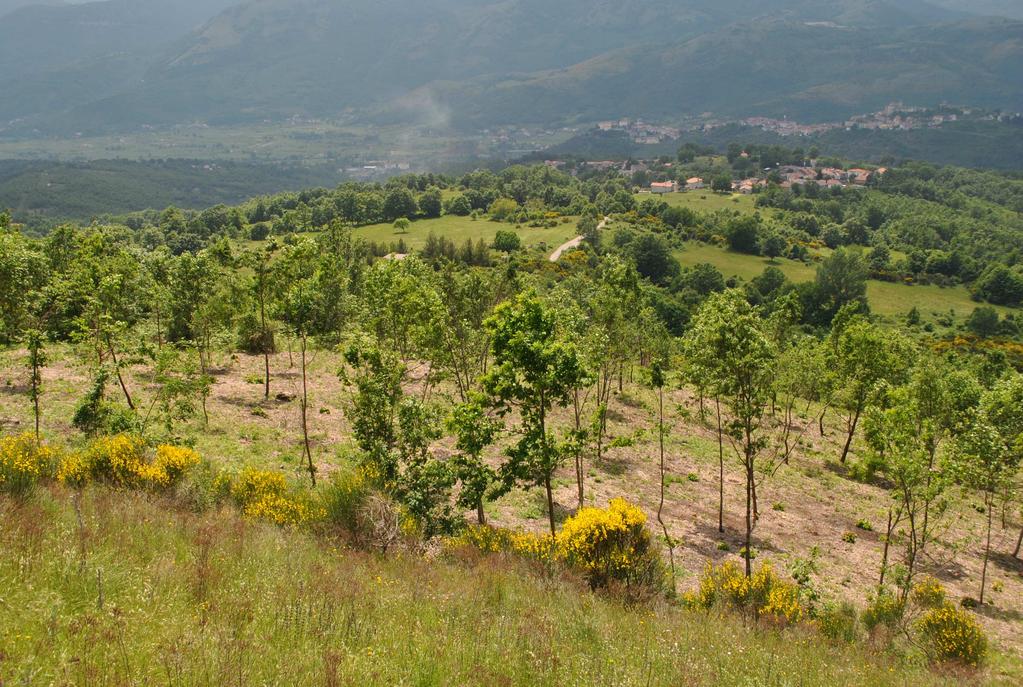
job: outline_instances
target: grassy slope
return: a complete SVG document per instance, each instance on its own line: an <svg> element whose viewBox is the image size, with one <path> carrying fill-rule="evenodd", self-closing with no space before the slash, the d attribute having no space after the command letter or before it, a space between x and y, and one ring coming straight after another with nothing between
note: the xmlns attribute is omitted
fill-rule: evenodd
<svg viewBox="0 0 1023 687"><path fill-rule="evenodd" d="M966 318L977 305L964 286L945 288L933 285L915 286L872 280L868 283L868 296L874 313L890 318L905 315L912 307L918 307L925 322L953 310L958 318ZM682 251L677 252L676 256L685 267L701 263L711 263L727 277L735 276L747 281L761 274L766 267L773 265L781 269L789 279L796 282L813 280L816 270L815 266L782 258L772 262L761 257L742 254L705 244L691 243ZM696 211L734 210L751 213L756 210L753 196L730 196L721 194L689 192L661 196L670 205L688 207ZM641 194L636 198L649 198L649 194ZM1009 308L996 308L1003 312L1010 312Z"/></svg>
<svg viewBox="0 0 1023 687"><path fill-rule="evenodd" d="M762 517L755 532L758 561L771 561L782 573L817 550L819 571L812 582L825 599L844 599L861 608L876 582L882 546L877 530L883 528L891 495L877 485L851 481L838 463L842 422L833 412L827 416L827 437L818 435L812 412L796 420L797 431L807 428L791 462L762 484ZM741 468L726 444L726 533L717 532L717 444L713 430L699 421L697 400L688 390L674 390L665 399L669 483L664 515L672 537L682 542L676 551L680 590L692 589L707 561L735 560L742 545L743 486ZM221 366L209 403L210 426L197 421L179 425L176 432L193 441L201 454L230 471L247 464L284 471L297 483L303 482L299 401L262 401L262 386L247 379L259 379L262 358L219 354L213 364ZM585 455L587 502L598 506L619 495L639 504L653 521L658 502L656 427L652 424L657 402L650 390L626 380L625 392L611 399L608 434L619 439L600 463ZM980 619L1001 652L995 664L1019 680L1023 675L1023 626L1020 602L1023 597L1023 564L1009 556L1021 525L1011 510L1005 527L995 526L988 590L991 604L981 610ZM980 499L952 491L948 528L928 570L947 586L954 600L977 595L982 557L983 515L975 509ZM314 457L323 473L329 473L351 450L351 437L343 409L344 392L335 374L342 362L335 352L317 351L311 359L309 420ZM74 443L82 441L68 421L88 382L88 374L63 347L51 349L51 365L44 370L43 431L57 443ZM31 408L25 390L24 351L0 351L0 431L21 431L31 426ZM548 526L541 491L516 490L487 509L491 523L542 531ZM289 367L287 352L272 359L273 392L298 393L300 384L298 369ZM575 505L575 487L571 468L564 469L555 480L556 515L562 519ZM147 406L152 393L140 368L127 379L138 401ZM563 427L572 424L567 413L557 413L552 420ZM437 449L452 450L450 439L440 440ZM872 523L874 532L856 528L860 521ZM441 388L431 400L442 401L447 392ZM109 398L119 399L117 388L110 388ZM844 539L849 532L857 534L853 543ZM419 390L414 381L407 391ZM857 440L854 455L862 448Z"/></svg>
<svg viewBox="0 0 1023 687"><path fill-rule="evenodd" d="M446 237L459 246L469 239L475 242L481 237L490 245L498 230L514 230L521 236L524 246L536 246L543 244L553 249L576 235L576 223L574 219L551 229L524 227L519 228L505 223L492 222L485 219L474 220L469 217L446 215L436 219L422 220L414 222L408 232L404 234L396 233L391 223L386 223L361 227L353 231L356 236L374 241L391 243L403 239L409 248L418 249L423 247L431 231L439 237Z"/></svg>
<svg viewBox="0 0 1023 687"><path fill-rule="evenodd" d="M924 320L933 320L935 316L954 310L958 318L966 318L979 304L971 299L967 288L960 286L946 288L934 285L909 285L871 280L868 284L868 298L874 312L888 318L903 316L914 306L919 309ZM676 256L685 267L701 263L711 263L727 277L736 276L748 281L759 275L769 266L775 266L782 270L790 280L797 282L814 280L816 266L786 259L770 260L757 256L745 255L707 244L691 243L682 251L677 251ZM1010 312L1005 308L996 308L1003 312Z"/></svg>
<svg viewBox="0 0 1023 687"><path fill-rule="evenodd" d="M930 685L955 683L923 670L887 664L885 658L867 650L830 646L808 634L746 629L738 620L684 612L664 606L627 608L591 595L569 581L543 581L508 562L492 559L459 564L393 555L382 557L341 549L307 535L244 522L230 510L199 515L176 511L157 499L96 489L83 497L81 531L67 492L40 492L24 505L0 496L0 544L11 554L0 557L4 612L0 617L0 681L15 684L60 684L531 685Z"/></svg>

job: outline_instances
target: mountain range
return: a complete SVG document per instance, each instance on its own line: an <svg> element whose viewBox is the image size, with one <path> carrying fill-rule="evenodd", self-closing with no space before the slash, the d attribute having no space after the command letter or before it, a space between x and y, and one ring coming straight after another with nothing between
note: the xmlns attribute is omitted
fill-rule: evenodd
<svg viewBox="0 0 1023 687"><path fill-rule="evenodd" d="M193 123L240 124L293 117L353 117L370 122L412 122L481 128L504 124L556 124L619 116L674 117L705 112L825 119L869 110L894 100L923 105L947 102L1015 110L1023 109L1023 23L1023 11L1010 0L721 0L712 4L696 0L251 0L125 0L22 6L25 2L0 1L0 136L24 137L128 131Z"/></svg>

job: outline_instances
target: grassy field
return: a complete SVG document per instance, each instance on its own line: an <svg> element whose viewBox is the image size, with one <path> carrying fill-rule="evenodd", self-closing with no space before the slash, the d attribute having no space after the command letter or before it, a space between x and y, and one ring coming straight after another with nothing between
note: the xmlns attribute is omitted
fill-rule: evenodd
<svg viewBox="0 0 1023 687"><path fill-rule="evenodd" d="M924 321L931 321L954 310L956 319L965 319L979 304L972 300L965 286L943 287L932 285L910 285L872 280L868 282L868 297L873 311L882 317L889 318L901 317L914 307L918 308ZM763 257L738 253L716 246L694 242L687 244L683 250L675 252L677 258L685 267L705 262L714 265L728 278L734 276L747 281L759 275L769 266L774 266L782 270L790 280L797 282L812 281L816 273L816 265L780 258L773 261ZM1012 312L1009 308L995 307L1002 313ZM824 257L823 251L815 257Z"/></svg>
<svg viewBox="0 0 1023 687"><path fill-rule="evenodd" d="M432 231L437 237L446 237L459 246L467 240L475 242L482 237L490 245L498 230L514 230L521 237L523 244L528 247L544 246L552 250L576 235L576 220L572 217L568 222L551 229L544 228L518 227L505 223L493 222L482 218L477 220L467 217L446 215L439 218L420 220L413 223L407 233L398 233L390 223L386 223L361 227L353 232L355 236L381 243L392 243L402 239L410 249L421 249Z"/></svg>
<svg viewBox="0 0 1023 687"><path fill-rule="evenodd" d="M216 685L551 685L818 685L901 686L958 684L955 674L936 674L864 648L828 644L811 633L747 627L736 618L687 612L665 605L627 607L589 593L571 579L544 580L517 563L502 558L430 559L393 553L385 557L346 549L329 540L241 520L231 509L198 514L177 509L170 500L94 488L86 491L76 514L69 492L40 490L26 503L0 496L0 542L8 555L0 556L0 680L3 684Z"/></svg>

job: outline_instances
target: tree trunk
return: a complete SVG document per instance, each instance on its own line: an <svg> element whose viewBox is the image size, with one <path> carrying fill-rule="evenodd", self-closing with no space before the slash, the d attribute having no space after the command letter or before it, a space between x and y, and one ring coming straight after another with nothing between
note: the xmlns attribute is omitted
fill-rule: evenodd
<svg viewBox="0 0 1023 687"><path fill-rule="evenodd" d="M664 440L663 397L663 386L658 389L659 442L660 472L660 499L657 514L657 518L662 528L669 554L670 566L672 578L672 592L675 593L676 575L674 556L674 545L662 516L665 498L665 463Z"/></svg>
<svg viewBox="0 0 1023 687"><path fill-rule="evenodd" d="M136 411L136 408L122 376L114 348L108 335L107 341L109 350L119 384L125 396L127 404L132 411Z"/></svg>
<svg viewBox="0 0 1023 687"><path fill-rule="evenodd" d="M1018 539L1013 553L1013 557L1018 558L1022 547L1023 547L1023 527L1021 527L1020 535Z"/></svg>
<svg viewBox="0 0 1023 687"><path fill-rule="evenodd" d="M717 427L717 432L719 452L719 533L724 533L725 530L723 522L724 510L724 478L723 439L721 419L720 399L716 397Z"/></svg>
<svg viewBox="0 0 1023 687"><path fill-rule="evenodd" d="M33 401L34 405L35 434L36 444L40 445L40 411L39 394L38 389L34 389L34 397Z"/></svg>
<svg viewBox="0 0 1023 687"><path fill-rule="evenodd" d="M552 538L556 536L556 529L553 498L552 487L552 480L549 472L545 477L545 485L548 509L550 530Z"/></svg>
<svg viewBox="0 0 1023 687"><path fill-rule="evenodd" d="M819 433L822 439L825 435L824 419L828 409L826 406L822 411L818 418Z"/></svg>
<svg viewBox="0 0 1023 687"><path fill-rule="evenodd" d="M848 435L841 456L840 463L845 464L848 456L858 423L859 418L862 410L862 406L858 404L848 428Z"/></svg>
<svg viewBox="0 0 1023 687"><path fill-rule="evenodd" d="M888 521L884 543L882 561L879 582L879 587L883 587L887 571L891 536L894 530L895 524L893 521L893 511L890 506L888 513Z"/></svg>
<svg viewBox="0 0 1023 687"><path fill-rule="evenodd" d="M577 447L577 451L575 457L575 464L577 483L578 507L581 510L584 506L584 482L585 478L584 469L584 463L582 447ZM573 401L575 428L578 437L581 437L582 411L583 402L580 398L580 391L577 387L574 392Z"/></svg>
<svg viewBox="0 0 1023 687"><path fill-rule="evenodd" d="M992 522L992 513L993 501L992 494L988 493L986 496L987 514L987 526L984 556L983 560L981 585L979 599L979 603L983 605L985 593L987 572L990 554Z"/></svg>
<svg viewBox="0 0 1023 687"><path fill-rule="evenodd" d="M755 479L755 473L750 472L753 475L751 485L753 516L754 523L758 522L759 518L757 487Z"/></svg>
<svg viewBox="0 0 1023 687"><path fill-rule="evenodd" d="M483 501L481 498L477 503L477 517L479 526L486 525L486 518Z"/></svg>
<svg viewBox="0 0 1023 687"><path fill-rule="evenodd" d="M162 326L161 319L162 321L161 310L158 306L156 311L157 323L156 322L157 328L158 351L162 351L163 343Z"/></svg>
<svg viewBox="0 0 1023 687"><path fill-rule="evenodd" d="M268 400L270 396L270 371L269 354L265 349L265 341L264 343L264 366L265 370L264 385L264 396L265 400Z"/></svg>
<svg viewBox="0 0 1023 687"><path fill-rule="evenodd" d="M302 400L301 404L304 450L307 460L309 474L311 479L312 487L316 488L316 471L311 454L310 442L309 440L307 418L308 397L307 388L307 371L306 354L307 342L305 334L303 332L301 339L302 394Z"/></svg>
<svg viewBox="0 0 1023 687"><path fill-rule="evenodd" d="M752 576L751 552L751 547L753 523L752 514L752 472L748 455L746 461L746 519L745 542L744 556L745 562L745 574L748 579Z"/></svg>

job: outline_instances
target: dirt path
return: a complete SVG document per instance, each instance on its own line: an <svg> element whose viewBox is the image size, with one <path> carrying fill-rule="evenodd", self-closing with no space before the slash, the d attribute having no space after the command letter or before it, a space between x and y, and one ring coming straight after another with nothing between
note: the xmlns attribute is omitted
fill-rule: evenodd
<svg viewBox="0 0 1023 687"><path fill-rule="evenodd" d="M556 249L551 255L549 259L552 263L557 262L564 252L577 248L580 245L584 238L583 236L577 236ZM597 229L601 230L605 228L610 218L606 217L598 224Z"/></svg>

